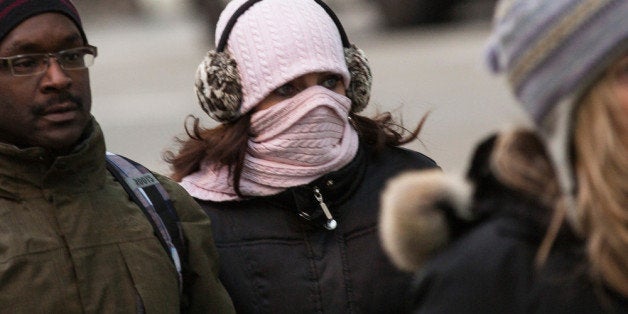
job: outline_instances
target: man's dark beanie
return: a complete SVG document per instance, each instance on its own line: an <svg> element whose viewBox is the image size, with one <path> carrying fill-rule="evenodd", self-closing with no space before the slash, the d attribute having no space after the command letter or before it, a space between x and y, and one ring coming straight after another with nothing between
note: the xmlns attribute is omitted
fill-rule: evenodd
<svg viewBox="0 0 628 314"><path fill-rule="evenodd" d="M76 25L86 45L87 41L78 12L74 5L68 0L0 0L0 41L4 40L5 36L22 22L29 18L39 14L50 12L63 14L72 20Z"/></svg>

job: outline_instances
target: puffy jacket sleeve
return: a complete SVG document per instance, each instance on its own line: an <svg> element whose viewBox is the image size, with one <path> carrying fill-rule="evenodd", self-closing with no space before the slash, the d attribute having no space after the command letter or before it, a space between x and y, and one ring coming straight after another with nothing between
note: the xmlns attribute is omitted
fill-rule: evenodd
<svg viewBox="0 0 628 314"><path fill-rule="evenodd" d="M176 183L162 176L158 176L159 181L163 184L169 194L179 216L183 232L187 242L189 265L190 269L196 276L189 288L188 300L190 313L235 313L231 299L218 277L219 268L218 255L212 235L209 217L205 214L193 198L181 187Z"/></svg>
<svg viewBox="0 0 628 314"><path fill-rule="evenodd" d="M456 242L428 263L425 268L418 272L413 289L411 306L415 309L413 313L525 313L532 278L534 273L533 264L536 247L528 241L522 239L520 232L522 228L512 218L498 218L481 225Z"/></svg>

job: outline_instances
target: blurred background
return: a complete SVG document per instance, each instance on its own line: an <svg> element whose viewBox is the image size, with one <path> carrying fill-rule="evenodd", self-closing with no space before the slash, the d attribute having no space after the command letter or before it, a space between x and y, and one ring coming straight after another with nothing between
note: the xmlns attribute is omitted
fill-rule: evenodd
<svg viewBox="0 0 628 314"><path fill-rule="evenodd" d="M498 129L517 123L526 123L522 113L511 97L503 77L492 76L486 69L483 57L495 0L326 0L341 19L351 41L367 53L374 77L371 103L364 115L369 115L389 110L410 129L426 114L430 113L420 137L421 141L407 145L431 157L447 172L465 171L470 153L477 141ZM221 8L229 1L217 0L74 0L82 16L88 40L99 49L99 56L91 70L93 112L104 130L108 150L130 157L156 171L169 174L169 167L162 159L163 151L177 149L175 137L184 135L184 122L187 115L192 114L201 117L205 126L215 125L197 105L193 84L196 67L207 51L213 47L213 27Z"/></svg>

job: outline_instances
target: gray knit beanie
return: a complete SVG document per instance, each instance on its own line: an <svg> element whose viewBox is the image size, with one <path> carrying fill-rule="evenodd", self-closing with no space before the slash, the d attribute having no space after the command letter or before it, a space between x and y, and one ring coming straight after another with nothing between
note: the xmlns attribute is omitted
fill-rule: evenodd
<svg viewBox="0 0 628 314"><path fill-rule="evenodd" d="M628 1L624 0L503 0L498 5L488 51L488 62L493 72L507 72L509 82L516 96L523 104L535 123L540 123L553 107L568 96L579 93L607 67L614 58L612 54L618 53L617 48L625 47L628 36Z"/></svg>
<svg viewBox="0 0 628 314"><path fill-rule="evenodd" d="M577 100L611 63L628 50L628 0L501 0L497 5L492 33L489 42L487 57L488 63L493 72L505 72L514 94L534 122L537 132L544 140L557 172L558 177L573 223L577 223L574 201L576 185L570 153L573 130L573 120Z"/></svg>

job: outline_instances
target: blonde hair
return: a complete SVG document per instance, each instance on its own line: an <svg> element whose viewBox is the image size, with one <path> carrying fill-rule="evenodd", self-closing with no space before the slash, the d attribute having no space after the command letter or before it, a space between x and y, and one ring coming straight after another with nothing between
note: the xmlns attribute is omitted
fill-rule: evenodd
<svg viewBox="0 0 628 314"><path fill-rule="evenodd" d="M580 98L575 116L573 140L574 164L577 187L576 203L579 223L582 227L580 235L586 242L586 251L591 278L596 282L602 282L620 293L628 297L628 209L628 157L628 110L622 107L614 92L613 67ZM500 181L509 186L537 198L554 211L544 240L541 244L537 256L537 265L541 265L546 259L566 216L566 211L554 171L546 151L539 137L533 131L520 129L502 134L497 142L491 165Z"/></svg>
<svg viewBox="0 0 628 314"><path fill-rule="evenodd" d="M582 100L581 106L576 115L576 127L574 135L575 163L578 191L577 200L579 217L587 243L587 255L591 264L592 275L602 280L625 296L628 296L628 207L628 157L628 142L626 138L628 122L628 111L622 107L614 93L613 66L610 70Z"/></svg>

